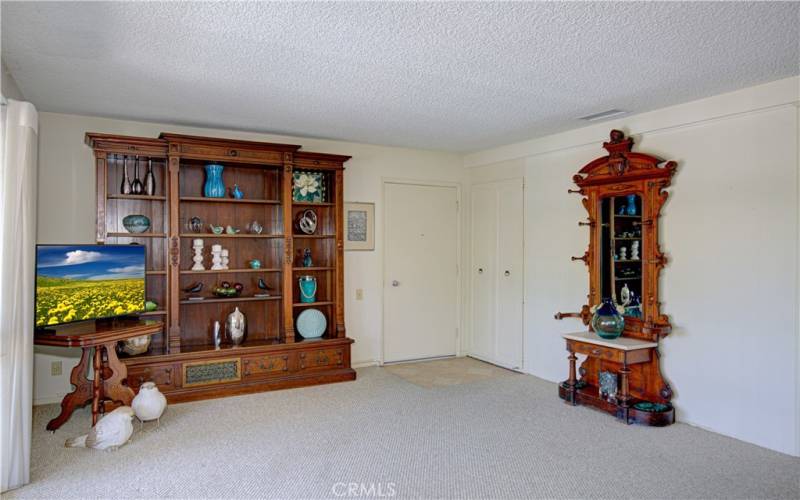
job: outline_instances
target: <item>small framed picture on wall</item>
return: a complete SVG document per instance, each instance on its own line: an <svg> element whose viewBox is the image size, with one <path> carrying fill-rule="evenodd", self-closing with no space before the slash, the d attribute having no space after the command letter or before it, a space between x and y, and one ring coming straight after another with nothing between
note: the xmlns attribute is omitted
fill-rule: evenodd
<svg viewBox="0 0 800 500"><path fill-rule="evenodd" d="M353 250L361 250L374 251L374 219L375 207L374 203L344 202L344 217L345 233L344 250L348 251Z"/></svg>

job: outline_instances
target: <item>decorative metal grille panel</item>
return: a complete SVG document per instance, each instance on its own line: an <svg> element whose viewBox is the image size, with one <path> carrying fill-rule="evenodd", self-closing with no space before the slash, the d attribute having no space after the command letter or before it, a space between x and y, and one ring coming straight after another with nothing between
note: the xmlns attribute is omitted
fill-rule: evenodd
<svg viewBox="0 0 800 500"><path fill-rule="evenodd" d="M234 359L216 360L208 362L188 363L183 365L184 377L183 386L188 387L206 385L210 385L241 380L240 358L232 358Z"/></svg>

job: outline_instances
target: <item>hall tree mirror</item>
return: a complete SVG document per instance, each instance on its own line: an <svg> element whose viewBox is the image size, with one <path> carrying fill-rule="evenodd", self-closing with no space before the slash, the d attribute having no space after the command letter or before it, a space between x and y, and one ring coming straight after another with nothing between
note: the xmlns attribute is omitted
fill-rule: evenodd
<svg viewBox="0 0 800 500"><path fill-rule="evenodd" d="M624 308L623 316L630 318L642 318L642 291L644 291L642 265L642 197L638 194L629 194L622 196L608 196L600 199L600 222L601 244L599 248L601 294L604 298L609 297Z"/></svg>

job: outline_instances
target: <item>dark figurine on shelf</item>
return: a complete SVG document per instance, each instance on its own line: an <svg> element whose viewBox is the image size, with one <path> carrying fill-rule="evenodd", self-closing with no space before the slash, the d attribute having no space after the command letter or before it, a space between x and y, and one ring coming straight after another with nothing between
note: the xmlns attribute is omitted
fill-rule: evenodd
<svg viewBox="0 0 800 500"><path fill-rule="evenodd" d="M128 195L132 193L131 183L128 175L127 166L127 156L123 156L123 173L122 180L120 188L120 193L124 195Z"/></svg>
<svg viewBox="0 0 800 500"><path fill-rule="evenodd" d="M244 195L243 191L239 188L238 184L234 184L234 186L231 190L231 196L235 199L243 199Z"/></svg>
<svg viewBox="0 0 800 500"><path fill-rule="evenodd" d="M270 295L267 291L272 289L264 280L263 278L258 278L257 286L261 291L258 293L254 294L255 297L266 297Z"/></svg>
<svg viewBox="0 0 800 500"><path fill-rule="evenodd" d="M134 178L131 184L131 193L135 195L139 195L143 194L144 190L144 186L139 178L139 158L140 157L136 156L134 166Z"/></svg>
<svg viewBox="0 0 800 500"><path fill-rule="evenodd" d="M198 293L203 289L204 285L202 282L196 282L183 289L185 292L190 293Z"/></svg>
<svg viewBox="0 0 800 500"><path fill-rule="evenodd" d="M304 251L302 265L303 263L303 267L312 267L313 263L312 259L311 250L310 248L306 248Z"/></svg>

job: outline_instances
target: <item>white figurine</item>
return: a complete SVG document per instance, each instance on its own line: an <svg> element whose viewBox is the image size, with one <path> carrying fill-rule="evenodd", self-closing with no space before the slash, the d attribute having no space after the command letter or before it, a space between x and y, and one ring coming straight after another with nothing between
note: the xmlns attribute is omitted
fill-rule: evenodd
<svg viewBox="0 0 800 500"><path fill-rule="evenodd" d="M627 260L627 251L626 247L621 247L619 250L619 256L620 256L619 260Z"/></svg>
<svg viewBox="0 0 800 500"><path fill-rule="evenodd" d="M166 408L167 404L166 398L159 390L154 382L145 382L140 386L138 394L134 398L132 402L132 408L136 416L142 423L146 421L157 420L160 426L160 417Z"/></svg>
<svg viewBox="0 0 800 500"><path fill-rule="evenodd" d="M640 242L635 240L632 244L631 249L631 260L638 260L640 259L639 254L639 248Z"/></svg>
<svg viewBox="0 0 800 500"><path fill-rule="evenodd" d="M230 250L223 248L221 252L221 261L222 269L226 270L229 269L229 251Z"/></svg>
<svg viewBox="0 0 800 500"><path fill-rule="evenodd" d="M65 447L83 447L101 450L113 451L128 442L132 436L133 430L132 420L134 416L134 412L132 408L127 406L123 406L106 415L92 428L88 434L70 439L65 442Z"/></svg>
<svg viewBox="0 0 800 500"><path fill-rule="evenodd" d="M626 306L631 302L631 294L630 289L629 289L627 284L624 284L621 290L620 291L621 305Z"/></svg>
<svg viewBox="0 0 800 500"><path fill-rule="evenodd" d="M223 270L221 256L222 248L220 244L215 244L211 246L212 262L211 270Z"/></svg>
<svg viewBox="0 0 800 500"><path fill-rule="evenodd" d="M201 271L205 270L203 263L203 258L202 254L203 248L203 239L194 239L193 242L194 255L193 258L194 264L191 270L194 271Z"/></svg>

